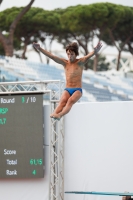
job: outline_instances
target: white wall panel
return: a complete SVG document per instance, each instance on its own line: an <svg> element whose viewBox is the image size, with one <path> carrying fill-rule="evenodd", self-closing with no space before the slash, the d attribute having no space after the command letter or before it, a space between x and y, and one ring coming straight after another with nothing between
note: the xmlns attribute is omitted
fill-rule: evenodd
<svg viewBox="0 0 133 200"><path fill-rule="evenodd" d="M72 109L70 113L66 116L65 121L65 191L89 191L118 192L122 192L126 191L133 192L133 186L132 182L133 178L133 102L108 102L106 103L87 103L75 104ZM121 197L114 197L86 195L81 195L65 194L66 200L97 199L121 199Z"/></svg>

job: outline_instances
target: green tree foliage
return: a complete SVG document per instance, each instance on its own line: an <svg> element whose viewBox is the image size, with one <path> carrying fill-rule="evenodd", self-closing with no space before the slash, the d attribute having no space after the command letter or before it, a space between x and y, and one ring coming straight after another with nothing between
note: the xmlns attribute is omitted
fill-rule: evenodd
<svg viewBox="0 0 133 200"><path fill-rule="evenodd" d="M124 50L126 52L130 52L132 56L133 54L133 38L131 38L127 43L127 45L125 45Z"/></svg>
<svg viewBox="0 0 133 200"><path fill-rule="evenodd" d="M110 44L112 44L110 36L108 32L108 30L114 30L121 18L122 18L124 10L124 6L119 6L114 4L108 3L94 3L96 4L84 5L80 5L72 7L67 8L65 12L63 13L61 17L61 21L62 29L66 30L65 31L64 37L65 34L66 42L63 43L65 44L70 40L77 40L79 44L83 49L84 53L85 54L89 53L89 45L90 43L94 49L94 39L98 37L99 41L104 38L108 40L106 42L110 41ZM98 58L99 54L95 57L95 61L93 66L93 70L96 70L96 67L98 62ZM88 64L86 64L86 69L88 68ZM106 32L106 36L105 38L105 34Z"/></svg>
<svg viewBox="0 0 133 200"><path fill-rule="evenodd" d="M14 33L17 25L20 20L23 16L30 8L34 1L35 0L31 0L29 4L27 6L22 9L21 10L19 13L15 10L13 10L15 11L10 13L8 8L7 11L6 9L5 16L3 13L2 11L0 18L1 20L1 27L6 29L1 29L0 32L0 42L2 43L5 53L6 56L13 56L13 45ZM5 34L3 34L3 31L6 31L6 36L5 38ZM8 27L7 29L7 24L11 24ZM5 26L4 24L5 21ZM8 32L7 30L8 28Z"/></svg>
<svg viewBox="0 0 133 200"><path fill-rule="evenodd" d="M20 40L19 40L15 37L13 42L14 50L16 51L21 49L21 45ZM5 55L5 51L1 43L0 44L0 55ZM3 35L6 37L8 37L8 34Z"/></svg>
<svg viewBox="0 0 133 200"><path fill-rule="evenodd" d="M40 8L36 8L32 7L19 21L15 30L15 39L18 44L13 47L17 50L18 48L23 49L22 57L25 58L25 54L28 46L30 44L34 41L38 42L39 40L46 48L47 38L51 39L50 40L50 46L54 40L58 40L59 43L63 44L64 48L70 42L74 40L78 41L80 47L80 51L85 55L89 53L90 49L94 48L94 42L97 37L97 41L104 41L107 45L114 46L118 49L118 54L117 69L119 69L119 62L122 51L130 51L133 55L133 8L125 6L109 3L94 3L96 4L82 5L72 6L65 9L57 9L49 11ZM17 8L13 7L4 11L0 13L0 20L1 30L4 31L3 34L9 35L9 29L10 25L15 18L20 12L23 8ZM98 53L93 59L92 66L95 71L100 69L101 70L105 67L99 67L103 65L98 63L102 61L108 69L108 65L105 59L103 59ZM86 66L86 69L90 68L90 62ZM50 51L50 47L46 50Z"/></svg>
<svg viewBox="0 0 133 200"><path fill-rule="evenodd" d="M4 57L5 53L4 49L1 43L0 44L0 55L3 55Z"/></svg>
<svg viewBox="0 0 133 200"><path fill-rule="evenodd" d="M117 7L119 15L119 19L114 27L108 27L107 31L104 33L103 40L109 45L113 45L117 48L118 52L117 66L117 70L119 70L120 64L121 53L125 48L125 46L129 46L127 47L131 50L130 46L130 42L133 37L133 8L132 8L125 6L117 5ZM107 36L109 33L109 37Z"/></svg>
<svg viewBox="0 0 133 200"><path fill-rule="evenodd" d="M20 21L17 27L15 34L15 36L21 40L22 40L24 50L23 55L22 57L25 58L25 54L27 46L27 45L32 44L33 41L37 42L39 41L43 43L45 45L46 40L48 36L51 36L51 43L53 39L55 34L57 35L60 29L59 24L60 26L59 19L59 14L56 12L52 11L48 11L38 8L33 8L35 7L31 8L29 12L25 14L25 15ZM23 29L21 28L24 27Z"/></svg>

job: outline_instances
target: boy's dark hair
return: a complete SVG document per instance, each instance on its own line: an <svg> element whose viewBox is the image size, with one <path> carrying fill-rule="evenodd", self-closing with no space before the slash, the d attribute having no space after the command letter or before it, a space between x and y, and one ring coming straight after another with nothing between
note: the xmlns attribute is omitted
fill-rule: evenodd
<svg viewBox="0 0 133 200"><path fill-rule="evenodd" d="M66 47L66 53L69 49L70 53L71 51L75 52L76 56L79 55L78 48L78 44L75 42L71 43Z"/></svg>

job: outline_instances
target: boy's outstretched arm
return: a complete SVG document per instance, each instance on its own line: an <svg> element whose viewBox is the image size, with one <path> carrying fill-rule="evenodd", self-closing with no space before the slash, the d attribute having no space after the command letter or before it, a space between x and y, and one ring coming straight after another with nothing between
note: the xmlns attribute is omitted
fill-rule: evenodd
<svg viewBox="0 0 133 200"><path fill-rule="evenodd" d="M59 64L63 65L64 67L66 63L65 60L66 59L60 58L52 54L44 49L42 49L38 43L33 43L33 47L38 51L42 52L42 53L50 58Z"/></svg>
<svg viewBox="0 0 133 200"><path fill-rule="evenodd" d="M94 50L85 56L79 59L79 64L83 65L87 63L90 58L98 53L102 47L102 43L100 41L95 48L94 46Z"/></svg>

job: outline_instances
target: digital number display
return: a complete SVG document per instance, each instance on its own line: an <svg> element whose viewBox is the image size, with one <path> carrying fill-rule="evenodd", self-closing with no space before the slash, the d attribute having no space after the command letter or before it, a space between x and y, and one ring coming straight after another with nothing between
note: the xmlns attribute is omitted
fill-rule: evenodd
<svg viewBox="0 0 133 200"><path fill-rule="evenodd" d="M7 179L16 178L44 178L44 139L43 134L44 136L43 123L44 122L43 115L43 94L26 94L22 95L8 95L0 96L0 178L9 178Z"/></svg>

